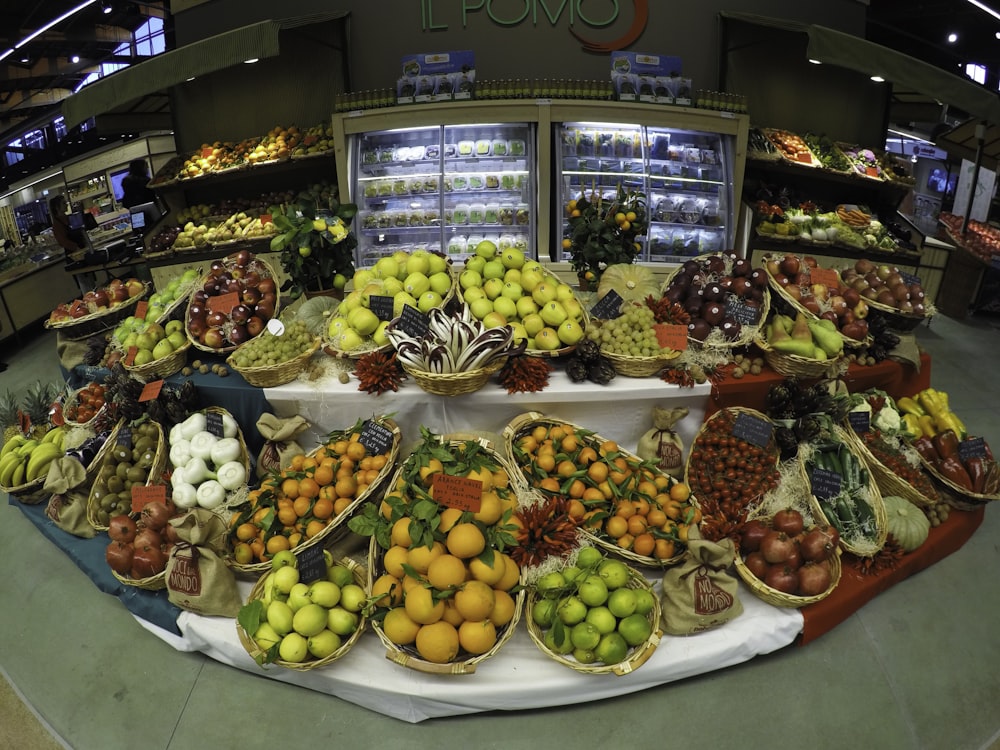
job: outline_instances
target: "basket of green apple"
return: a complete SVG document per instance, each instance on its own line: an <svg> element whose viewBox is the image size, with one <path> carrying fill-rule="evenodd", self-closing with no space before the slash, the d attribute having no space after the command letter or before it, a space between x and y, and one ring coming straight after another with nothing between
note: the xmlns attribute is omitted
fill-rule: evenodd
<svg viewBox="0 0 1000 750"><path fill-rule="evenodd" d="M458 280L460 298L468 305L474 317L488 328L510 325L514 331L514 340L527 342L526 354L539 357L556 357L571 353L583 338L589 321L589 314L571 286L561 281L537 261L526 259L524 251L513 246L501 250L491 240L483 240L475 246L474 255L468 258Z"/></svg>
<svg viewBox="0 0 1000 750"><path fill-rule="evenodd" d="M144 379L165 378L179 371L184 365L191 344L184 332L183 322L178 319L167 320L165 324L136 318L129 318L117 327L113 338L124 353L122 361L124 368L130 373ZM125 329L124 336L118 332Z"/></svg>
<svg viewBox="0 0 1000 750"><path fill-rule="evenodd" d="M546 656L563 665L582 673L626 675L638 668L648 660L658 645L662 634L660 627L661 610L659 600L648 581L623 561L607 558L596 547L584 546L562 567L540 575L529 588L526 619L530 638Z"/></svg>
<svg viewBox="0 0 1000 750"><path fill-rule="evenodd" d="M189 296L194 289L199 283L202 275L199 268L188 268L181 274L171 279L161 291L157 291L149 296L146 319L151 320L165 326L168 321L174 319L182 319Z"/></svg>
<svg viewBox="0 0 1000 750"><path fill-rule="evenodd" d="M331 356L356 359L373 351L389 349L389 342L385 332L389 322L400 316L405 305L414 308L425 314L432 309L445 307L456 295L457 284L450 259L439 253L423 249L417 249L410 252L400 251L376 261L373 266L357 270L347 286L347 293L328 323L323 339L324 351Z"/></svg>
<svg viewBox="0 0 1000 750"><path fill-rule="evenodd" d="M237 616L237 635L248 654L260 665L273 664L296 671L307 671L330 664L347 654L360 637L365 627L363 608L366 602L364 569L349 557L335 563L329 551L323 550L322 564L315 566L316 577L305 581L307 566L301 565L293 552L287 550L275 554L269 571L259 578Z"/></svg>
<svg viewBox="0 0 1000 750"><path fill-rule="evenodd" d="M296 318L287 325L276 319L270 320L264 332L237 348L227 359L227 363L252 386L261 388L274 387L290 382L305 370L312 355L319 349L320 339L309 332L305 322Z"/></svg>

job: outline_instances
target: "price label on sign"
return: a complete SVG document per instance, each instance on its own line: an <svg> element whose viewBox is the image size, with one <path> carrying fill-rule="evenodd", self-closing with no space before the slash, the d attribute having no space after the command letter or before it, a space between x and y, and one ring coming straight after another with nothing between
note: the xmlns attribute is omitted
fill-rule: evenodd
<svg viewBox="0 0 1000 750"><path fill-rule="evenodd" d="M166 486L161 484L153 485L133 485L131 489L131 508L133 513L139 513L148 503L156 501L161 502L165 502L166 498Z"/></svg>
<svg viewBox="0 0 1000 750"><path fill-rule="evenodd" d="M164 384L164 380L160 379L159 380L151 381L145 384L138 398L139 402L151 401L157 399Z"/></svg>
<svg viewBox="0 0 1000 750"><path fill-rule="evenodd" d="M140 300L137 304L134 312L134 316L138 319L145 319L146 315L148 311L148 300Z"/></svg>
<svg viewBox="0 0 1000 750"><path fill-rule="evenodd" d="M128 366L132 366L138 351L138 346L132 346L127 350L124 362L124 364Z"/></svg>
<svg viewBox="0 0 1000 750"><path fill-rule="evenodd" d="M735 320L742 325L755 325L759 322L762 310L760 306L744 300L733 295L728 295L726 303L726 311Z"/></svg>
<svg viewBox="0 0 1000 750"><path fill-rule="evenodd" d="M821 284L825 286L830 290L834 290L838 288L840 284L840 277L838 273L835 269L827 268L821 268L817 267L809 270L810 277L812 284Z"/></svg>
<svg viewBox="0 0 1000 750"><path fill-rule="evenodd" d="M591 315L595 318L605 320L611 320L620 316L623 299L614 289L605 294L591 309Z"/></svg>
<svg viewBox="0 0 1000 750"><path fill-rule="evenodd" d="M359 438L359 442L366 448L369 453L374 455L390 453L394 442L392 431L382 425L370 420L366 420L363 424Z"/></svg>
<svg viewBox="0 0 1000 750"><path fill-rule="evenodd" d="M856 433L867 433L870 429L870 420L871 412L867 411L853 411L848 414L849 423Z"/></svg>
<svg viewBox="0 0 1000 750"><path fill-rule="evenodd" d="M415 338L422 338L426 336L429 330L428 317L418 310L408 305L404 305L400 316L399 325L404 332Z"/></svg>
<svg viewBox="0 0 1000 750"><path fill-rule="evenodd" d="M920 277L903 271L899 271L900 276L905 284L910 285L915 285L913 284L921 285L921 281Z"/></svg>
<svg viewBox="0 0 1000 750"><path fill-rule="evenodd" d="M741 411L737 416L732 431L733 435L761 448L766 448L770 443L773 431L773 426L771 422Z"/></svg>
<svg viewBox="0 0 1000 750"><path fill-rule="evenodd" d="M223 294L209 297L207 301L207 307L209 312L220 312L228 315L236 306L240 304L240 295L236 292Z"/></svg>
<svg viewBox="0 0 1000 750"><path fill-rule="evenodd" d="M464 477L453 476L442 473L437 473L432 476L432 485L435 501L448 507L456 508L463 511L478 512L481 507L482 485L481 481Z"/></svg>
<svg viewBox="0 0 1000 750"><path fill-rule="evenodd" d="M206 419L206 431L208 432L217 438L224 438L223 421L222 414L218 412L209 411L205 413Z"/></svg>
<svg viewBox="0 0 1000 750"><path fill-rule="evenodd" d="M817 499L824 500L835 497L840 493L842 478L838 473L829 470L816 467L812 469L810 478L812 490Z"/></svg>
<svg viewBox="0 0 1000 750"><path fill-rule="evenodd" d="M369 298L369 308L376 316L379 320L386 321L391 320L395 317L393 313L394 302L393 297L381 295L371 295Z"/></svg>
<svg viewBox="0 0 1000 750"><path fill-rule="evenodd" d="M307 583L326 578L327 573L326 562L322 544L317 544L305 548L296 554L297 568L299 572L299 582Z"/></svg>
<svg viewBox="0 0 1000 750"><path fill-rule="evenodd" d="M262 225L265 225L273 222L272 214L260 214L260 221Z"/></svg>
<svg viewBox="0 0 1000 750"><path fill-rule="evenodd" d="M865 166L865 173L867 177L874 178L879 178L879 171L877 167Z"/></svg>
<svg viewBox="0 0 1000 750"><path fill-rule="evenodd" d="M797 152L796 155L796 161L804 164L811 165L813 162L811 154L807 152Z"/></svg>
<svg viewBox="0 0 1000 750"><path fill-rule="evenodd" d="M986 443L984 437L967 438L958 444L959 456L962 462L971 458L986 457L987 453L986 448Z"/></svg>
<svg viewBox="0 0 1000 750"><path fill-rule="evenodd" d="M202 158L207 158L213 155L214 149L210 147L206 147L201 150L201 154Z"/></svg>
<svg viewBox="0 0 1000 750"><path fill-rule="evenodd" d="M687 327L683 325L655 324L654 329L659 345L677 351L683 351L687 349L688 341L688 331Z"/></svg>
<svg viewBox="0 0 1000 750"><path fill-rule="evenodd" d="M124 447L131 448L132 446L132 435L130 427L124 425L119 431L116 438L116 444Z"/></svg>

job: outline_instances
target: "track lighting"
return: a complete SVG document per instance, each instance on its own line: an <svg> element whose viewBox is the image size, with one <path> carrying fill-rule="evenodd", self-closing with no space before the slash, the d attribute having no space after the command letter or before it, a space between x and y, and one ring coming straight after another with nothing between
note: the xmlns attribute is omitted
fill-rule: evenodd
<svg viewBox="0 0 1000 750"><path fill-rule="evenodd" d="M109 0L105 0L102 4L102 13L106 15L111 13L113 10L113 5Z"/></svg>

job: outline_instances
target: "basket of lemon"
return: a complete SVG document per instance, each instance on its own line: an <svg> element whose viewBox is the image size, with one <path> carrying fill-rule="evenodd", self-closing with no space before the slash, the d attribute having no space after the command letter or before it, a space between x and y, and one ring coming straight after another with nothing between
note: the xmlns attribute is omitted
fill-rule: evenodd
<svg viewBox="0 0 1000 750"><path fill-rule="evenodd" d="M527 624L529 636L544 655L563 665L585 674L628 674L643 665L657 648L662 634L660 627L661 610L659 600L646 579L622 561L608 558L595 546L581 547L573 562L575 576L558 569L541 575L529 589Z"/></svg>
<svg viewBox="0 0 1000 750"><path fill-rule="evenodd" d="M438 436L422 428L422 441L398 469L380 506L368 505L348 525L356 533L371 536L369 575L372 625L392 662L418 671L437 674L472 674L480 662L496 654L513 634L523 608L525 592L514 590L520 581L520 568L504 550L514 544L512 516L516 503L506 463L489 440L467 436Z"/></svg>

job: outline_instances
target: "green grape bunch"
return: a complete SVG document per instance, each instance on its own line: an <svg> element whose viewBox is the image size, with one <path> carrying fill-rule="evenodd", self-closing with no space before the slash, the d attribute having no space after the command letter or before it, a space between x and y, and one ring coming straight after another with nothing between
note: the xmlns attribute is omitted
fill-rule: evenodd
<svg viewBox="0 0 1000 750"><path fill-rule="evenodd" d="M655 322L653 310L645 306L628 305L619 317L604 321L598 326L590 326L587 330L587 337L596 342L604 353L616 354L637 357L653 357L672 350L661 348L654 327Z"/></svg>
<svg viewBox="0 0 1000 750"><path fill-rule="evenodd" d="M239 347L232 355L232 362L238 368L251 368L278 365L293 359L311 348L314 342L314 337L308 330L304 321L296 320L288 324L281 335L274 335L270 331L266 331Z"/></svg>

